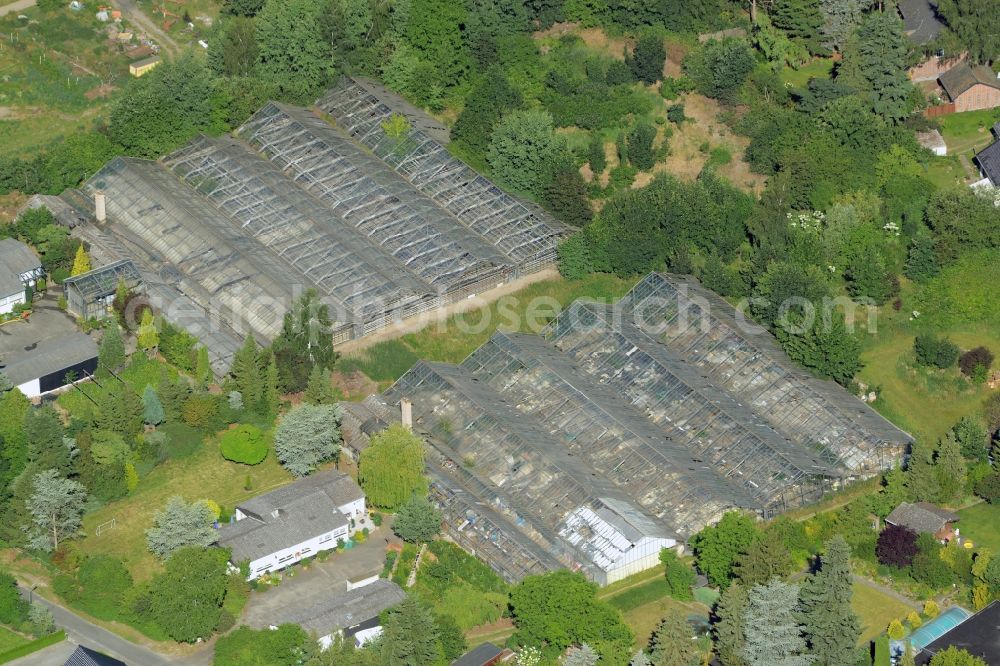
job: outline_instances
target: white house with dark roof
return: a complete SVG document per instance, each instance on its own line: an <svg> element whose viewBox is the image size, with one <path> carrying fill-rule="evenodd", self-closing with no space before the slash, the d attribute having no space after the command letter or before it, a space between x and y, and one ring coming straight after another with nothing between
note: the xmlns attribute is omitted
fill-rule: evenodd
<svg viewBox="0 0 1000 666"><path fill-rule="evenodd" d="M13 308L25 302L26 289L35 287L38 279L45 275L40 260L30 248L25 244L12 238L0 239L0 314L6 314L12 312Z"/></svg>
<svg viewBox="0 0 1000 666"><path fill-rule="evenodd" d="M314 473L291 484L248 500L237 506L231 523L219 528L218 545L231 549L231 562L235 565L249 561L251 579L289 566L321 551L336 548L339 539L346 541L366 512L365 497L360 487L348 476L336 470Z"/></svg>

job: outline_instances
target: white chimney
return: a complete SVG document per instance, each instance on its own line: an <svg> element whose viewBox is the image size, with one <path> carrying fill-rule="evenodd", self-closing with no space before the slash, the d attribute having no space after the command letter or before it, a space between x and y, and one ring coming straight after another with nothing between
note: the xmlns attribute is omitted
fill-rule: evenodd
<svg viewBox="0 0 1000 666"><path fill-rule="evenodd" d="M410 399L406 398L401 398L400 403L402 425L412 430L412 403Z"/></svg>
<svg viewBox="0 0 1000 666"><path fill-rule="evenodd" d="M104 222L106 219L106 201L105 194L99 191L94 193L95 217L98 222Z"/></svg>

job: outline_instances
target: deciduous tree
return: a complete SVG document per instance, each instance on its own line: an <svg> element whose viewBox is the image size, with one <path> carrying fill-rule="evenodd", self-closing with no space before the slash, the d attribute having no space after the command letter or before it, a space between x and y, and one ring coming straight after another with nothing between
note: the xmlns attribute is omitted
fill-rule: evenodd
<svg viewBox="0 0 1000 666"><path fill-rule="evenodd" d="M753 519L739 512L727 512L716 526L708 526L691 539L694 550L698 569L704 573L712 584L724 588L729 585L733 566L739 554L747 549L758 538L758 531Z"/></svg>
<svg viewBox="0 0 1000 666"><path fill-rule="evenodd" d="M332 46L324 21L328 5L320 0L267 0L258 15L255 24L259 51L257 71L263 76L275 82L287 97L303 102L329 82L335 71Z"/></svg>
<svg viewBox="0 0 1000 666"><path fill-rule="evenodd" d="M361 452L359 464L359 481L370 504L383 509L392 510L400 506L414 494L425 495L427 490L427 482L424 476L424 444L420 437L401 425L395 424L384 431L372 437L368 447Z"/></svg>
<svg viewBox="0 0 1000 666"><path fill-rule="evenodd" d="M660 553L660 561L664 568L664 574L670 596L679 600L689 600L693 598L691 589L695 582L695 573L687 562L680 559L675 551L670 549L662 549Z"/></svg>
<svg viewBox="0 0 1000 666"><path fill-rule="evenodd" d="M498 124L492 136L487 153L487 159L494 175L500 182L517 191L530 194L539 195L551 162L563 145L555 133L551 114L541 110L525 110L511 112Z"/></svg>
<svg viewBox="0 0 1000 666"><path fill-rule="evenodd" d="M571 645L585 643L593 647L603 659L612 660L629 653L633 639L632 633L617 610L596 598L596 586L577 573L563 570L546 574L527 577L511 591L511 608L516 627L515 639L522 645L542 646L543 655L554 657Z"/></svg>

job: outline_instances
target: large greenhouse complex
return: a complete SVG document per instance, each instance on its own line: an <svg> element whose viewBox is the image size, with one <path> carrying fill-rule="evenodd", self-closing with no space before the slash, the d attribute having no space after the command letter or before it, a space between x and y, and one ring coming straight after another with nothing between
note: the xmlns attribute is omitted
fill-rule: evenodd
<svg viewBox="0 0 1000 666"><path fill-rule="evenodd" d="M283 314L302 291L314 288L330 307L335 344L358 338L396 322L490 289L554 264L557 244L570 230L533 205L511 196L449 154L442 144L448 133L442 126L373 83L345 78L320 101L318 112L269 102L231 137L199 138L159 161L117 157L79 189L61 195L83 221L73 231L92 245L99 264L131 259L141 274L149 297L171 318L202 340L217 371L223 371L245 333L267 343L280 331ZM395 112L403 115L409 127L390 136L387 121Z"/></svg>
<svg viewBox="0 0 1000 666"><path fill-rule="evenodd" d="M813 378L794 366L765 331L743 332L732 307L690 279L652 273L615 306L578 301L560 314L540 335L497 333L459 365L419 362L381 396L380 416L395 412L403 400L412 402L412 426L428 440L433 497L445 512L447 536L483 558L509 580L563 566L581 570L602 585L655 564L659 547L684 540L734 507L768 517L813 500L851 480L873 476L898 461L911 438L839 386Z"/></svg>

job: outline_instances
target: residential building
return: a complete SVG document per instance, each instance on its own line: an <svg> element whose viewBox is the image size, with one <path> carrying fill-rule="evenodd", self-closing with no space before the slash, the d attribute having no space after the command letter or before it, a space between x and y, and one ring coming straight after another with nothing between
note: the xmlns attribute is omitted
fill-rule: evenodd
<svg viewBox="0 0 1000 666"><path fill-rule="evenodd" d="M1000 122L993 124L992 130L995 140L992 144L978 153L974 158L982 176L983 180L974 184L974 186L984 185L988 184L996 187L1000 187Z"/></svg>
<svg viewBox="0 0 1000 666"><path fill-rule="evenodd" d="M957 535L953 524L959 520L959 515L926 502L911 503L903 502L886 517L886 524L904 527L918 533L927 533L942 541L949 541Z"/></svg>
<svg viewBox="0 0 1000 666"><path fill-rule="evenodd" d="M116 659L79 644L63 666L127 666L125 662Z"/></svg>
<svg viewBox="0 0 1000 666"><path fill-rule="evenodd" d="M36 287L37 280L45 275L39 259L27 245L13 238L0 239L0 315L11 313L16 306L24 303L26 299L26 289Z"/></svg>
<svg viewBox="0 0 1000 666"><path fill-rule="evenodd" d="M162 60L159 56L152 56L130 63L129 66L129 73L133 76L138 78L146 74L161 64Z"/></svg>
<svg viewBox="0 0 1000 666"><path fill-rule="evenodd" d="M489 642L485 642L451 662L450 666L493 666L496 664L511 661L515 655L510 649L502 649Z"/></svg>
<svg viewBox="0 0 1000 666"><path fill-rule="evenodd" d="M950 101L954 106L954 112L961 112L994 108L1000 106L1000 81L995 73L988 67L981 65L973 65L965 60L939 76L939 83L947 94Z"/></svg>
<svg viewBox="0 0 1000 666"><path fill-rule="evenodd" d="M379 616L385 610L402 602L407 594L397 585L389 580L380 579L368 585L338 593L316 604L295 610L280 619L275 618L275 624L294 623L316 636L319 643L323 648L327 647L340 635L346 640L352 639L358 647L379 636L382 630Z"/></svg>
<svg viewBox="0 0 1000 666"><path fill-rule="evenodd" d="M993 665L1000 664L1000 601L994 601L981 611L963 620L939 637L921 648L914 659L917 666L926 666L936 654L952 646L965 650L973 656L983 660L986 664Z"/></svg>
<svg viewBox="0 0 1000 666"><path fill-rule="evenodd" d="M321 551L335 548L339 541L344 541L367 521L364 494L358 485L348 476L336 470L327 470L312 474L286 486L253 498L237 505L232 522L219 528L218 545L231 549L231 561L235 566L248 561L251 579L290 566Z"/></svg>
<svg viewBox="0 0 1000 666"><path fill-rule="evenodd" d="M36 302L31 319L5 324L0 340L0 368L27 397L34 398L61 388L69 383L66 379L84 379L92 375L96 369L98 352L97 344L87 335L79 332L73 319L56 307L52 298L40 303Z"/></svg>

